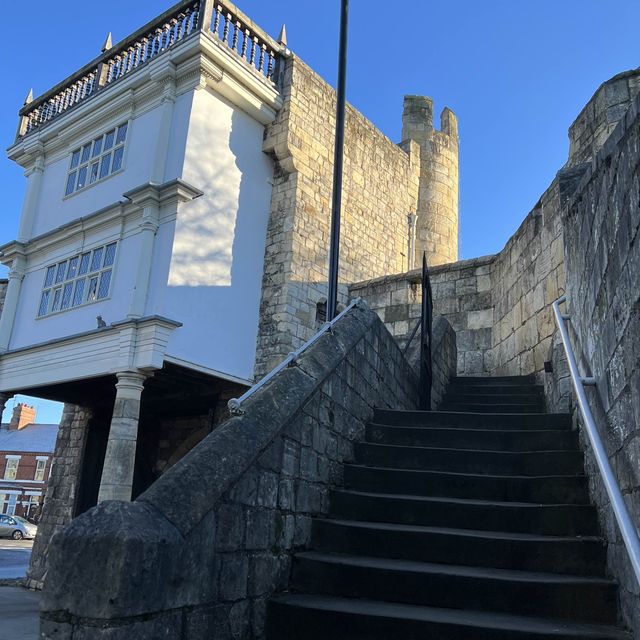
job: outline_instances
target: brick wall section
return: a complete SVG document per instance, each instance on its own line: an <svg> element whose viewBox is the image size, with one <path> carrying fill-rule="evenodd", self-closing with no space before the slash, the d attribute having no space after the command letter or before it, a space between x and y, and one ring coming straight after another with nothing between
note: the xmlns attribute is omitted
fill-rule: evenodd
<svg viewBox="0 0 640 640"><path fill-rule="evenodd" d="M316 303L326 299L327 265L331 203L335 116L335 92L328 84L301 61L294 57L287 61L283 94L284 104L275 122L266 129L264 151L273 155L276 163L270 217L267 234L256 366L257 375L264 374L316 332ZM348 105L346 117L340 282L347 283L406 270L408 265L409 228L407 215L416 211L420 173L420 147L411 140L399 146L387 138L356 110ZM342 302L346 301L346 286L341 291Z"/></svg>
<svg viewBox="0 0 640 640"><path fill-rule="evenodd" d="M567 262L567 297L576 351L583 357L582 371L597 378L597 389L586 391L615 473L635 523L640 527L640 121L640 95L591 164L586 165L584 177L564 216ZM635 638L640 638L640 589L632 574L589 446L585 444L587 465L593 494L599 507L604 531L609 541L608 554L610 570L621 583L621 596L625 620L635 631Z"/></svg>
<svg viewBox="0 0 640 640"><path fill-rule="evenodd" d="M326 512L329 487L342 483L342 461L352 459L354 441L360 439L376 405L410 409L417 404L416 377L391 336L375 314L360 304L338 321L335 326L300 357L295 366L284 369L246 403L244 415L231 418L202 441L133 503L105 502L75 519L53 539L49 553L50 566L43 592L42 638L110 640L170 637L179 640L262 638L267 597L287 585L292 553L308 544L312 517Z"/></svg>
<svg viewBox="0 0 640 640"><path fill-rule="evenodd" d="M48 549L52 536L70 522L75 515L76 501L81 472L81 467L89 420L92 414L89 410L75 405L65 404L53 456L54 462L45 498L42 514L34 544L27 576L27 585L31 588L41 588L46 572Z"/></svg>

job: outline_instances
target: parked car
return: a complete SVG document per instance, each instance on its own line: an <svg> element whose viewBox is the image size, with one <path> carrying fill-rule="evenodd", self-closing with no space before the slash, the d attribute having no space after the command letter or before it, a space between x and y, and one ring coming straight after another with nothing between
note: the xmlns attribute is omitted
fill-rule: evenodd
<svg viewBox="0 0 640 640"><path fill-rule="evenodd" d="M37 526L29 522L25 519L19 516L0 515L0 537L10 537L16 540L20 540L24 538L35 538L37 530Z"/></svg>

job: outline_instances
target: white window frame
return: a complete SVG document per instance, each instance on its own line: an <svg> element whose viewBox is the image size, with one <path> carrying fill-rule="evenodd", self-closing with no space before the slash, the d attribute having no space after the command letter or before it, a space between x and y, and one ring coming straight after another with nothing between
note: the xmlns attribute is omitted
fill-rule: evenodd
<svg viewBox="0 0 640 640"><path fill-rule="evenodd" d="M18 502L18 495L14 493L9 494L7 505L7 510L5 515L11 516L15 516L15 512Z"/></svg>
<svg viewBox="0 0 640 640"><path fill-rule="evenodd" d="M125 121L109 129L100 135L90 140L71 152L63 190L65 199L83 191L119 173L124 169L127 141L131 121ZM119 154L119 165L115 168L115 156Z"/></svg>
<svg viewBox="0 0 640 640"><path fill-rule="evenodd" d="M4 480L16 480L21 456L11 455L7 455L4 473ZM10 478L10 462L12 470L14 475ZM12 466L15 461L15 468Z"/></svg>
<svg viewBox="0 0 640 640"><path fill-rule="evenodd" d="M110 298L119 246L119 241L115 240L82 251L66 259L45 266L43 284L36 311L36 318L41 319L58 313L67 311ZM102 291L103 278L108 278L107 291ZM95 289L92 288L95 281Z"/></svg>
<svg viewBox="0 0 640 640"><path fill-rule="evenodd" d="M36 457L36 467L34 475L34 481L45 482L45 475L48 458L46 457ZM41 463L43 465L40 467Z"/></svg>

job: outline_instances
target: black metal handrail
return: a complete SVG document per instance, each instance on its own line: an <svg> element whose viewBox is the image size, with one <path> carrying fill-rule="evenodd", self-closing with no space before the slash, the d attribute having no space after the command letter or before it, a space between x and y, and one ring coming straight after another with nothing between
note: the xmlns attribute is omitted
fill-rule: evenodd
<svg viewBox="0 0 640 640"><path fill-rule="evenodd" d="M424 410L431 410L432 366L432 334L433 312L433 299L431 286L426 257L426 253L423 253L423 260L421 278L421 314L402 351L407 353L412 342L419 329L421 330L420 359L420 368L419 409Z"/></svg>

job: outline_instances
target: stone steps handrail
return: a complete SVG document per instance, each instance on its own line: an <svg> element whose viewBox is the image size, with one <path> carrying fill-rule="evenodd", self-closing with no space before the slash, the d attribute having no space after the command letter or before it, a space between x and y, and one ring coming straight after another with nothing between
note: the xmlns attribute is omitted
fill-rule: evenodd
<svg viewBox="0 0 640 640"><path fill-rule="evenodd" d="M285 359L262 378L239 398L233 398L228 401L228 406L229 412L233 415L243 415L242 404L266 384L282 370L295 363L298 358L310 347L314 344L328 331L345 315L354 307L364 303L361 297L355 299L341 312L331 321L325 322L317 333L305 343L297 350L289 354Z"/></svg>
<svg viewBox="0 0 640 640"><path fill-rule="evenodd" d="M20 139L94 95L100 90L141 67L197 32L207 33L217 41L223 43L240 62L247 65L254 73L272 85L278 59L283 47L251 21L248 17L229 2L218 0L183 0L117 44L104 50L102 54L60 83L37 98L31 100L31 93L19 113L20 120L16 138Z"/></svg>
<svg viewBox="0 0 640 640"><path fill-rule="evenodd" d="M640 538L626 505L615 475L612 469L584 390L585 385L593 386L596 382L592 377L581 377L578 367L565 322L570 316L561 312L558 306L567 300L564 294L554 302L552 306L567 360L573 387L577 398L577 402L599 471L630 560L636 579L640 585Z"/></svg>

